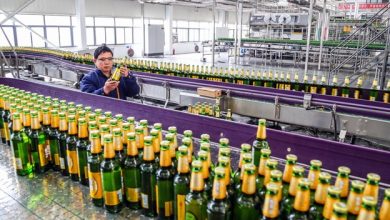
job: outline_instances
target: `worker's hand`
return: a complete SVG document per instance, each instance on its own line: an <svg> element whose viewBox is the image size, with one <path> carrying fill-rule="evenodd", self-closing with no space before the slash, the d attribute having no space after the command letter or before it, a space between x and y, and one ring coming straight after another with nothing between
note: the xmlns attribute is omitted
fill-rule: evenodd
<svg viewBox="0 0 390 220"><path fill-rule="evenodd" d="M120 72L123 77L128 77L129 71L127 67L126 66L122 66L121 68L120 66Z"/></svg>
<svg viewBox="0 0 390 220"><path fill-rule="evenodd" d="M103 88L104 94L108 94L112 91L116 89L118 87L119 83L118 81L113 81L109 79L105 82L105 84Z"/></svg>

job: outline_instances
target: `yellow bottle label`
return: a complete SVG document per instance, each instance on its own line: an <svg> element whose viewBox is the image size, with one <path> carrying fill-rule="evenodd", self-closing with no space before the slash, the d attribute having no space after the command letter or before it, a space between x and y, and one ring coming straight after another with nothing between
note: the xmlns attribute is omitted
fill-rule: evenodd
<svg viewBox="0 0 390 220"><path fill-rule="evenodd" d="M119 190L115 191L104 191L104 197L105 205L115 206L116 205L120 204L122 196L122 193L120 188Z"/></svg>
<svg viewBox="0 0 390 220"><path fill-rule="evenodd" d="M337 96L338 95L338 91L337 88L333 88L331 94L333 96Z"/></svg>
<svg viewBox="0 0 390 220"><path fill-rule="evenodd" d="M72 174L78 174L78 166L77 155L76 151L71 151L67 150L67 155L68 165L69 173Z"/></svg>
<svg viewBox="0 0 390 220"><path fill-rule="evenodd" d="M58 154L54 154L54 157L55 165L59 166L60 165L59 154L57 153Z"/></svg>
<svg viewBox="0 0 390 220"><path fill-rule="evenodd" d="M383 96L383 102L385 103L389 103L389 102L390 93L389 92L385 92Z"/></svg>
<svg viewBox="0 0 390 220"><path fill-rule="evenodd" d="M291 85L289 84L285 84L284 89L287 90L291 90Z"/></svg>
<svg viewBox="0 0 390 220"><path fill-rule="evenodd" d="M45 154L45 150L44 145L40 144L38 146L39 157L40 161L40 165L43 166L47 165L47 162Z"/></svg>
<svg viewBox="0 0 390 220"><path fill-rule="evenodd" d="M359 90L355 90L354 93L354 97L355 99L359 99L360 95L360 91Z"/></svg>
<svg viewBox="0 0 390 220"><path fill-rule="evenodd" d="M148 195L146 194L141 193L141 202L142 208L148 209L149 207L148 199Z"/></svg>
<svg viewBox="0 0 390 220"><path fill-rule="evenodd" d="M335 203L339 201L339 199L335 199L335 198L328 197L326 202L325 203L323 211L323 217L327 219L329 219L331 216L333 212L333 207L334 203Z"/></svg>
<svg viewBox="0 0 390 220"><path fill-rule="evenodd" d="M317 87L315 86L311 86L310 89L310 93L316 94L317 92Z"/></svg>
<svg viewBox="0 0 390 220"><path fill-rule="evenodd" d="M359 213L359 215L357 219L358 220L375 220L376 215L374 211L362 210Z"/></svg>
<svg viewBox="0 0 390 220"><path fill-rule="evenodd" d="M158 187L156 184L155 188L156 194L156 203L157 211L156 209L158 215L159 213L159 194Z"/></svg>
<svg viewBox="0 0 390 220"><path fill-rule="evenodd" d="M310 188L312 189L316 189L318 185L319 181L319 177L320 171L310 170L309 173L308 178L311 182Z"/></svg>
<svg viewBox="0 0 390 220"><path fill-rule="evenodd" d="M140 199L140 188L127 188L126 191L126 197L129 202L138 202Z"/></svg>
<svg viewBox="0 0 390 220"><path fill-rule="evenodd" d="M164 216L168 217L172 215L173 213L173 205L172 201L168 201L164 203L164 207L165 211Z"/></svg>
<svg viewBox="0 0 390 220"><path fill-rule="evenodd" d="M373 185L367 184L364 190L363 195L366 196L371 196L375 198L377 201L378 197L379 187L377 185Z"/></svg>
<svg viewBox="0 0 390 220"><path fill-rule="evenodd" d="M382 205L379 213L379 220L383 220L390 219L390 202L385 200Z"/></svg>
<svg viewBox="0 0 390 220"><path fill-rule="evenodd" d="M101 173L99 172L89 172L89 180L90 194L91 198L98 199L99 199L103 198L102 189L102 184Z"/></svg>
<svg viewBox="0 0 390 220"><path fill-rule="evenodd" d="M335 186L341 189L340 197L343 198L347 197L349 188L349 178L337 178L335 184Z"/></svg>
<svg viewBox="0 0 390 220"><path fill-rule="evenodd" d="M180 220L184 220L185 218L185 197L187 196L183 195L177 195L177 219Z"/></svg>
<svg viewBox="0 0 390 220"><path fill-rule="evenodd" d="M321 93L322 95L326 95L326 88L324 87L322 88L321 89Z"/></svg>
<svg viewBox="0 0 390 220"><path fill-rule="evenodd" d="M45 154L47 161L52 161L52 159L50 151L50 140L46 140L45 145Z"/></svg>
<svg viewBox="0 0 390 220"><path fill-rule="evenodd" d="M4 133L5 131L4 136L6 140L6 141L10 141L10 133L8 127L8 123L6 122L2 123L4 124Z"/></svg>
<svg viewBox="0 0 390 220"><path fill-rule="evenodd" d="M358 215L359 213L362 201L362 194L358 194L354 192L351 192L348 198L347 204L348 212L354 214L354 215Z"/></svg>
<svg viewBox="0 0 390 220"><path fill-rule="evenodd" d="M375 98L375 96L370 96L369 99L371 101L375 101L376 96Z"/></svg>

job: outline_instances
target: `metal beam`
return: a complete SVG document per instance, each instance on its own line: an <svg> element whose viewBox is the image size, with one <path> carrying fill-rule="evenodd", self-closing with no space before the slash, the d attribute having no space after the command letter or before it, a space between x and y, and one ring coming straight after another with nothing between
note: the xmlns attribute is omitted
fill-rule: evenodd
<svg viewBox="0 0 390 220"><path fill-rule="evenodd" d="M17 9L13 12L7 15L7 17L0 22L0 26L4 24L7 20L11 19L17 14L28 6L36 0L28 0Z"/></svg>
<svg viewBox="0 0 390 220"><path fill-rule="evenodd" d="M319 54L318 69L319 71L321 68L322 57L323 47L323 42L325 35L324 28L325 30L326 21L325 23L326 11L326 0L324 0L323 7L322 17L321 19L320 36L320 50Z"/></svg>
<svg viewBox="0 0 390 220"><path fill-rule="evenodd" d="M311 27L313 11L313 1L315 0L310 0L309 16L308 21L307 37L306 52L305 63L305 67L304 74L306 75L308 70L308 66L309 54L310 45Z"/></svg>
<svg viewBox="0 0 390 220"><path fill-rule="evenodd" d="M213 0L212 10L213 16L213 30L212 34L213 32L212 47L212 67L214 67L215 63L215 46L216 30L215 23L216 17L215 19L216 7L216 0Z"/></svg>
<svg viewBox="0 0 390 220"><path fill-rule="evenodd" d="M1 29L7 41L13 52L15 56L15 66L17 74L17 78L20 78L19 69L19 60L17 54L8 37L2 26L0 26ZM15 75L11 72L14 77L15 79ZM5 58L3 54L4 60ZM7 65L10 67L8 63Z"/></svg>
<svg viewBox="0 0 390 220"><path fill-rule="evenodd" d="M15 21L25 28L30 32L36 35L44 41L52 46L56 49L60 50L60 47L54 44L48 40L44 37L40 35L40 34L33 30L29 27L23 23L19 20L14 17L10 18ZM5 11L0 9L0 12L6 15L7 17L9 14L9 13Z"/></svg>

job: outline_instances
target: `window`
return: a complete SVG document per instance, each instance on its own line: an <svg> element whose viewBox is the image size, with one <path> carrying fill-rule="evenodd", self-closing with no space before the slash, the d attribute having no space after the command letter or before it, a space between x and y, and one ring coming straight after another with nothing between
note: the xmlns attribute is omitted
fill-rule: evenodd
<svg viewBox="0 0 390 220"><path fill-rule="evenodd" d="M115 24L117 27L120 26L124 27L128 27L132 26L132 19L128 18L115 18Z"/></svg>
<svg viewBox="0 0 390 220"><path fill-rule="evenodd" d="M43 16L41 15L15 15L15 19L16 18L25 25L44 25L43 18ZM17 24L18 25L19 25L18 21Z"/></svg>
<svg viewBox="0 0 390 220"><path fill-rule="evenodd" d="M5 33L12 45L13 46L15 45L14 40L14 35L13 28L11 27L3 27ZM7 41L5 36L4 35L3 31L0 31L0 46L9 46L8 41Z"/></svg>
<svg viewBox="0 0 390 220"><path fill-rule="evenodd" d="M35 47L45 47L45 41L41 38L35 34L33 32L32 34L32 46ZM34 27L31 29L40 35L40 36L44 37L44 28L42 27Z"/></svg>
<svg viewBox="0 0 390 220"><path fill-rule="evenodd" d="M107 28L105 29L106 33L106 42L104 43L109 44L115 44L115 35L114 28Z"/></svg>
<svg viewBox="0 0 390 220"><path fill-rule="evenodd" d="M132 26L137 27L142 27L142 19L138 18L134 18L133 21L133 22L134 25Z"/></svg>
<svg viewBox="0 0 390 220"><path fill-rule="evenodd" d="M87 45L95 45L94 38L94 29L92 27L88 27L87 26L86 31Z"/></svg>
<svg viewBox="0 0 390 220"><path fill-rule="evenodd" d="M70 26L70 17L68 16L45 16L45 24L49 26Z"/></svg>
<svg viewBox="0 0 390 220"><path fill-rule="evenodd" d="M124 44L125 42L125 29L123 28L116 28L116 44Z"/></svg>
<svg viewBox="0 0 390 220"><path fill-rule="evenodd" d="M23 47L31 47L31 35L29 31L26 28L22 27L18 27L16 28L17 40L17 45Z"/></svg>
<svg viewBox="0 0 390 220"><path fill-rule="evenodd" d="M54 45L59 46L60 46L59 32L58 27L48 27L46 28L47 32L47 40L54 44ZM52 47L52 45L47 45L50 47Z"/></svg>
<svg viewBox="0 0 390 220"><path fill-rule="evenodd" d="M130 28L125 28L125 43L133 43L133 32L132 30L134 29Z"/></svg>
<svg viewBox="0 0 390 220"><path fill-rule="evenodd" d="M197 29L189 29L189 41L199 41L199 31L201 30Z"/></svg>
<svg viewBox="0 0 390 220"><path fill-rule="evenodd" d="M177 21L177 27L180 28L188 28L188 21Z"/></svg>
<svg viewBox="0 0 390 220"><path fill-rule="evenodd" d="M149 24L156 25L163 25L164 23L164 21L162 20L154 19L150 19L149 22Z"/></svg>
<svg viewBox="0 0 390 220"><path fill-rule="evenodd" d="M142 28L134 28L134 41L132 42L137 43L142 43L143 39L142 30Z"/></svg>
<svg viewBox="0 0 390 220"><path fill-rule="evenodd" d="M200 37L199 41L206 41L211 39L210 35L210 31L207 29L200 29Z"/></svg>
<svg viewBox="0 0 390 220"><path fill-rule="evenodd" d="M95 17L95 26L114 26L114 18L109 18Z"/></svg>
<svg viewBox="0 0 390 220"><path fill-rule="evenodd" d="M96 45L98 45L102 44L106 42L105 35L105 28L98 27L100 28L95 28L95 30L96 36L95 34L96 40Z"/></svg>
<svg viewBox="0 0 390 220"><path fill-rule="evenodd" d="M94 26L94 21L93 17L86 17L85 20L85 25L88 26Z"/></svg>
<svg viewBox="0 0 390 220"><path fill-rule="evenodd" d="M188 40L188 29L179 29L178 27L177 31L178 35L178 41L181 42L187 42Z"/></svg>
<svg viewBox="0 0 390 220"><path fill-rule="evenodd" d="M12 19L8 19L3 25L3 26L12 25L13 25L13 20ZM3 21L6 17L6 15L2 14L0 14L0 21Z"/></svg>
<svg viewBox="0 0 390 220"><path fill-rule="evenodd" d="M61 27L59 28L60 36L60 45L61 47L72 46L72 44L71 33L70 28L65 27Z"/></svg>

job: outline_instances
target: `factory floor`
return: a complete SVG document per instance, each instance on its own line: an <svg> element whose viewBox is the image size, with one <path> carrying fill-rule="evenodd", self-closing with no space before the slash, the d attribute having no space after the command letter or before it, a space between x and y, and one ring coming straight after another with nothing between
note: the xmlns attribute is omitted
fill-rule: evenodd
<svg viewBox="0 0 390 220"><path fill-rule="evenodd" d="M89 188L71 180L67 177L63 177L60 173L51 171L33 177L21 176L16 175L13 164L11 148L7 145L0 144L0 220L10 220L21 219L25 220L46 219L67 220L90 219L148 219L138 213L125 207L119 214L109 214L102 208L94 206L90 200L89 193Z"/></svg>

